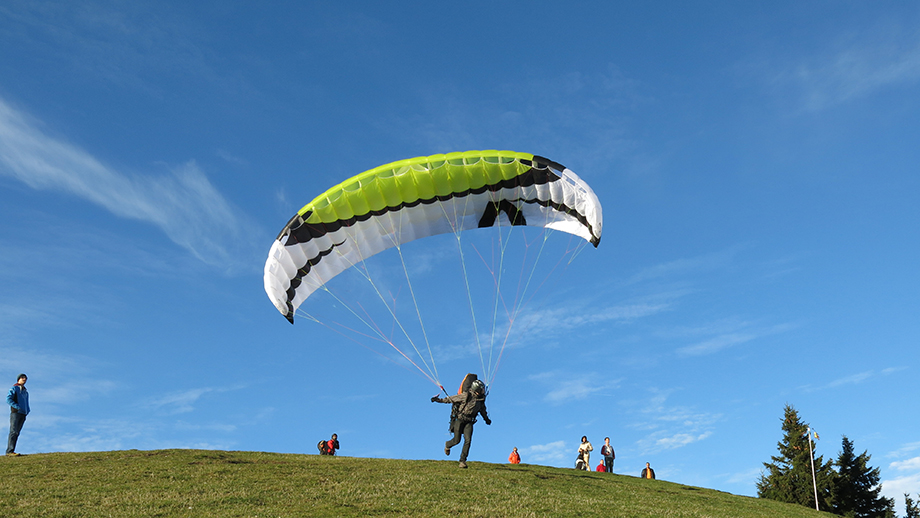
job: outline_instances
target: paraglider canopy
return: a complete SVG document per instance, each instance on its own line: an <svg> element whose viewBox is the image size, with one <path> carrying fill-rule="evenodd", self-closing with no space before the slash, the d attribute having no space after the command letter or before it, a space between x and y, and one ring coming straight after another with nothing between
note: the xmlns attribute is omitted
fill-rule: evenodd
<svg viewBox="0 0 920 518"><path fill-rule="evenodd" d="M276 238L265 266L264 285L269 297L281 313L292 322L295 309L317 288L354 264L386 249L412 240L433 235L501 224L544 226L577 235L598 246L602 231L601 206L594 192L575 174L560 164L535 155L505 151L471 151L410 159L384 165L356 176L328 190L298 211Z"/></svg>
<svg viewBox="0 0 920 518"><path fill-rule="evenodd" d="M317 290L326 290L330 280L381 252L394 247L401 252L402 244L440 234L454 234L458 238L467 231L483 228L535 227L575 235L596 247L600 242L603 222L601 206L593 190L573 172L559 163L533 154L494 150L460 152L408 159L380 166L350 178L320 194L293 216L275 239L264 267L264 289L279 312L293 324L295 311ZM411 362L416 363L373 325L367 325ZM501 283L501 268L493 268L497 288ZM515 314L523 303L521 297L509 310ZM389 298L376 285L374 289L381 300ZM489 369L485 368L486 386L491 385ZM415 302L414 289L410 283L407 290ZM355 315L364 311L364 307L349 309Z"/></svg>

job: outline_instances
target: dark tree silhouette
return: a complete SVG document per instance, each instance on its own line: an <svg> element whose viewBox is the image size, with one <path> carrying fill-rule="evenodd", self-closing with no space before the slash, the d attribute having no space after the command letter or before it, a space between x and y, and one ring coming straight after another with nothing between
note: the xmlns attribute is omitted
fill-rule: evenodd
<svg viewBox="0 0 920 518"><path fill-rule="evenodd" d="M905 500L905 507L906 513L905 518L920 518L920 503L916 502L910 498L909 492L904 494ZM917 496L920 498L920 495Z"/></svg>
<svg viewBox="0 0 920 518"><path fill-rule="evenodd" d="M771 457L772 462L763 464L767 472L761 474L757 487L759 497L815 508L815 491L813 482L808 432L809 426L801 420L795 408L787 404L785 408L782 429L785 437L778 444L779 455ZM817 483L817 492L820 509L827 511L832 510L832 489L836 474L830 461L825 462L822 456L817 456L814 460L815 479Z"/></svg>
<svg viewBox="0 0 920 518"><path fill-rule="evenodd" d="M853 442L843 435L842 442L842 449L836 462L837 470L837 477L833 489L833 512L842 516L856 518L894 518L894 500L881 496L880 469L869 467L868 463L871 457L865 451L857 457L854 453Z"/></svg>

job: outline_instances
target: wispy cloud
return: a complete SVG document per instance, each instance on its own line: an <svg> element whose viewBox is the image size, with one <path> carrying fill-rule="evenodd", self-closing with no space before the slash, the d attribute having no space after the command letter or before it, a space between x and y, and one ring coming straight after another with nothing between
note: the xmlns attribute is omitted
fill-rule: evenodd
<svg viewBox="0 0 920 518"><path fill-rule="evenodd" d="M34 418L30 417L31 430L28 445L29 451L47 452L62 451L78 452L83 451L106 451L126 449L153 449L176 448L214 449L229 449L235 446L235 441L222 438L218 435L235 431L237 427L231 424L188 425L181 422L164 421L160 418L115 419L60 418L40 414ZM206 440L196 436L198 432ZM179 435L190 438L178 438Z"/></svg>
<svg viewBox="0 0 920 518"><path fill-rule="evenodd" d="M881 489L882 493L885 497L894 499L896 502L895 507L901 510L904 506L904 494L910 494L915 501L917 498L918 487L920 487L920 471L889 479L885 479L881 481Z"/></svg>
<svg viewBox="0 0 920 518"><path fill-rule="evenodd" d="M837 48L811 56L806 60L784 70L773 79L776 86L791 86L800 90L805 109L815 111L864 97L886 88L915 85L920 79L920 35L915 31L910 31L906 34L891 26L884 27L880 25L875 31L862 34L843 44L838 44Z"/></svg>
<svg viewBox="0 0 920 518"><path fill-rule="evenodd" d="M195 404L205 396L214 393L221 393L229 391L241 389L243 387L202 387L185 390L175 391L167 394L160 397L151 399L145 402L142 406L155 410L162 410L169 414L188 413L195 410Z"/></svg>
<svg viewBox="0 0 920 518"><path fill-rule="evenodd" d="M745 343L758 337L754 334L738 333L730 333L715 337L693 345L684 347L677 350L678 354L684 356L696 356L714 353L726 348Z"/></svg>
<svg viewBox="0 0 920 518"><path fill-rule="evenodd" d="M29 417L29 440L23 444L24 452L75 451L98 451L130 448L147 449L170 448L229 448L236 444L227 435L246 422L215 422L191 412L207 397L218 398L219 394L242 388L234 386L196 387L186 391L176 391L135 403L132 410L115 417L101 416L87 409L98 409L101 401L117 415L123 396L131 391L130 383L107 378L112 367L105 362L71 353L62 354L43 351L34 347L12 347L0 340L0 371L17 373L24 370L29 376L33 386L34 412ZM167 416L180 414L186 421L171 419Z"/></svg>
<svg viewBox="0 0 920 518"><path fill-rule="evenodd" d="M713 271L725 267L733 262L735 257L746 246L742 245L736 245L725 249L714 252L693 257L677 259L648 267L635 274L627 280L627 284L633 284L661 278L693 273Z"/></svg>
<svg viewBox="0 0 920 518"><path fill-rule="evenodd" d="M554 464L559 465L565 463L567 458L571 454L570 449L565 441L561 440L550 443L519 448L519 452L522 457L522 462L527 463L537 463Z"/></svg>
<svg viewBox="0 0 920 518"><path fill-rule="evenodd" d="M705 440L712 436L715 425L722 418L721 414L715 414L704 412L699 412L689 407L666 405L667 400L670 396L670 391L656 391L640 412L641 420L631 427L646 430L646 436L637 443L638 449L644 453L651 453L676 449Z"/></svg>
<svg viewBox="0 0 920 518"><path fill-rule="evenodd" d="M548 385L554 388L543 399L549 403L556 404L585 399L592 395L612 389L618 386L621 380L610 380L609 378L596 373L590 373L579 375L568 375L558 372L546 372L530 376L528 379L538 381L552 381Z"/></svg>
<svg viewBox="0 0 920 518"><path fill-rule="evenodd" d="M63 405L79 401L85 401L93 397L100 397L113 392L118 388L118 384L110 380L88 379L74 379L58 385L53 385L42 389L42 397L43 403L50 405L54 404ZM92 392L86 390L89 385L93 387Z"/></svg>
<svg viewBox="0 0 920 518"><path fill-rule="evenodd" d="M897 508L903 508L903 494L915 495L920 487L920 456L914 456L900 460L895 460L889 464L888 469L897 473L895 477L881 481L882 492L886 497L895 499ZM905 444L897 450L885 456L899 459L916 453L920 448L920 441Z"/></svg>
<svg viewBox="0 0 920 518"><path fill-rule="evenodd" d="M757 480L758 476L762 473L763 467L756 468L753 468L749 470L727 475L726 482L730 484L751 484L752 481Z"/></svg>
<svg viewBox="0 0 920 518"><path fill-rule="evenodd" d="M581 306L574 306L523 312L513 323L512 332L508 332L508 324L504 323L496 326L494 332L480 332L479 341L453 344L440 344L433 346L440 361L445 361L474 356L482 349L496 353L503 347L508 348L526 347L534 343L549 343L575 330L605 323L626 323L660 313L669 309L671 304L667 302L637 302L637 303L603 307L589 310Z"/></svg>
<svg viewBox="0 0 920 518"><path fill-rule="evenodd" d="M900 458L910 454L915 451L920 450L920 441L906 444L897 450L888 454L887 457L896 458Z"/></svg>
<svg viewBox="0 0 920 518"><path fill-rule="evenodd" d="M887 368L880 371L870 370L856 373L833 380L823 385L816 386L808 385L801 388L804 390L810 392L822 390L834 389L846 386L859 384L876 377L885 376L904 370L907 367L900 367L896 368Z"/></svg>
<svg viewBox="0 0 920 518"><path fill-rule="evenodd" d="M101 368L105 368L105 362L75 354L61 354L45 351L33 346L29 347L16 346L4 340L0 340L0 372L25 372L34 382L41 379L41 404L45 406L63 406L86 400L94 396L104 396L118 388L118 384L97 372ZM94 387L91 392L85 389L89 386Z"/></svg>
<svg viewBox="0 0 920 518"><path fill-rule="evenodd" d="M661 450L667 450L674 449L694 443L705 439L712 435L711 430L700 434L678 433L670 436L660 437L654 440L654 447Z"/></svg>
<svg viewBox="0 0 920 518"><path fill-rule="evenodd" d="M916 471L920 472L920 457L915 457L902 461L898 461L892 462L889 466L889 468L898 471Z"/></svg>
<svg viewBox="0 0 920 518"><path fill-rule="evenodd" d="M735 323L733 327L719 329L720 325L710 331L714 335L699 342L679 348L676 352L680 356L698 356L711 354L767 336L785 332L795 327L793 324L781 324L763 327L747 322Z"/></svg>
<svg viewBox="0 0 920 518"><path fill-rule="evenodd" d="M105 165L86 151L42 131L41 124L0 99L0 174L16 179L34 189L66 192L102 207L118 217L142 221L157 226L174 242L187 250L203 262L227 272L256 267L258 254L252 240L259 235L252 223L221 195L193 160L171 169L169 175L149 176L126 174Z"/></svg>
<svg viewBox="0 0 920 518"><path fill-rule="evenodd" d="M629 322L668 310L670 306L669 302L650 303L645 302L638 303L592 308L577 306L539 310L521 315L515 323L515 327L529 334L535 334L541 336L555 336L575 329L607 322Z"/></svg>
<svg viewBox="0 0 920 518"><path fill-rule="evenodd" d="M406 135L423 149L476 149L488 142L527 143L527 148L518 150L546 155L571 167L590 183L592 177L610 169L612 161L625 162L624 169L635 174L645 174L659 166L643 149L644 143L632 137L630 129L635 125L632 118L638 107L651 102L645 88L614 65L602 69L588 74L575 72L547 77L534 77L523 83L519 81L495 82L484 98L474 98L451 83L421 82L414 100L422 100L413 109L409 118L399 113L390 115L385 119L389 125L394 119L417 130Z"/></svg>

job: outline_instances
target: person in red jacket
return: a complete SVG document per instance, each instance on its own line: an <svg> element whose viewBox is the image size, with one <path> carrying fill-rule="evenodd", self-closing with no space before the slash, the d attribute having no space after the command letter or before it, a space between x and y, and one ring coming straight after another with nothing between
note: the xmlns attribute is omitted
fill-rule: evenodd
<svg viewBox="0 0 920 518"><path fill-rule="evenodd" d="M509 456L508 461L512 464L520 464L521 460L520 456L516 447L514 447L513 450Z"/></svg>
<svg viewBox="0 0 920 518"><path fill-rule="evenodd" d="M337 439L337 434L332 434L331 438L326 444L326 450L325 455L335 455L335 451L340 448L339 442Z"/></svg>

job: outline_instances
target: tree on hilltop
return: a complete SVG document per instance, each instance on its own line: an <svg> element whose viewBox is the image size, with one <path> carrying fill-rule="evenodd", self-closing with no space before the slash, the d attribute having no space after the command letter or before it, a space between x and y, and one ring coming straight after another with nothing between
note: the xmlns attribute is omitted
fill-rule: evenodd
<svg viewBox="0 0 920 518"><path fill-rule="evenodd" d="M906 513L905 518L920 518L920 503L913 501L910 497L909 492L904 494L905 499L905 503ZM920 498L920 495L917 496Z"/></svg>
<svg viewBox="0 0 920 518"><path fill-rule="evenodd" d="M894 518L894 500L881 496L880 469L869 467L868 463L871 457L865 450L859 457L854 454L853 442L843 435L842 444L842 449L836 462L837 468L837 477L833 489L833 512L839 515L852 518Z"/></svg>
<svg viewBox="0 0 920 518"><path fill-rule="evenodd" d="M809 442L809 426L801 420L796 409L787 403L785 408L782 428L785 437L778 444L779 455L770 457L772 462L763 464L767 473L762 473L756 485L759 497L815 508L815 486L812 475L812 454ZM814 460L814 472L820 509L830 511L833 507L833 487L836 474L831 461L825 462L822 456L817 456Z"/></svg>

